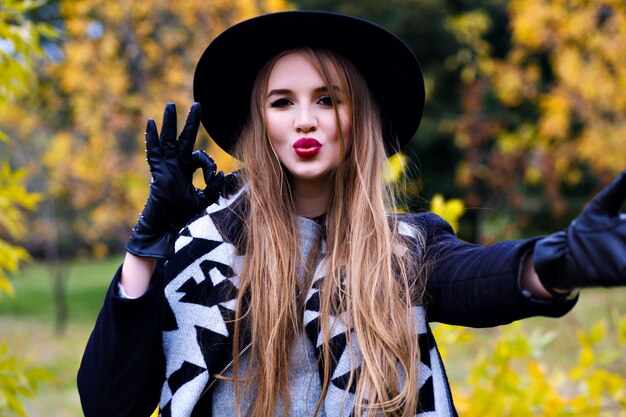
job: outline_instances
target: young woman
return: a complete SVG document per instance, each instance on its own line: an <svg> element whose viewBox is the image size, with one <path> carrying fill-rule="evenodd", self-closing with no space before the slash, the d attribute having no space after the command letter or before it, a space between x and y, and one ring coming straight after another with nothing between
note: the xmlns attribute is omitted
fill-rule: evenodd
<svg viewBox="0 0 626 417"><path fill-rule="evenodd" d="M445 372L428 323L434 321L477 327L500 325L533 315L562 316L574 306L578 287L626 285L626 220L618 211L626 195L626 174L600 194L568 229L545 238L503 242L485 248L458 241L448 224L433 214L394 214L393 196L384 185L381 169L386 158L411 139L418 126L424 103L423 80L417 59L399 38L375 24L349 16L312 11L269 14L245 21L225 31L208 46L196 69L194 88L196 101L177 141L175 105L167 104L160 136L153 121L149 121L145 138L152 179L148 201L128 244L126 260L114 278L84 356L78 376L82 405L86 416L149 416L159 403L162 416L351 416L456 416ZM223 177L207 154L192 150L200 120L217 144L243 162L242 171ZM202 168L207 187L197 191L190 182L194 169Z"/></svg>

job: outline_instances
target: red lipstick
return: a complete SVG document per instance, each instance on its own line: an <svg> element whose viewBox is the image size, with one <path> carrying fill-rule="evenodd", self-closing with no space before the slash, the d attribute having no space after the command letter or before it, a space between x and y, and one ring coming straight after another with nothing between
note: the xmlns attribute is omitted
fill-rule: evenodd
<svg viewBox="0 0 626 417"><path fill-rule="evenodd" d="M302 137L296 141L293 145L294 150L299 157L305 159L309 159L315 157L319 152L323 146L320 142L313 138L306 137Z"/></svg>

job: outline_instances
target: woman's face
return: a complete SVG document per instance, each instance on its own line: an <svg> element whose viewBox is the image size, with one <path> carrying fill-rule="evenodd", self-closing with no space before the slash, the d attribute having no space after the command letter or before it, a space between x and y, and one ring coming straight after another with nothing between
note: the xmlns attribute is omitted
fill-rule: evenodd
<svg viewBox="0 0 626 417"><path fill-rule="evenodd" d="M270 73L265 104L265 110L268 133L272 145L281 163L292 175L294 181L306 182L311 181L318 182L327 180L330 174L338 165L341 153L339 135L340 127L346 142L350 139L351 119L342 91L333 91L338 102L333 103L327 87L314 67L303 54L293 53L281 57L276 63ZM335 106L338 110L340 122L339 127L335 114Z"/></svg>

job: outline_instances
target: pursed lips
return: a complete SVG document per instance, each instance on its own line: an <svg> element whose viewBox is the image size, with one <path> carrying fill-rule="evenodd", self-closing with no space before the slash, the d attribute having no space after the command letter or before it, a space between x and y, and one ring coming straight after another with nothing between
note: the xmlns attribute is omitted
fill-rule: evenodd
<svg viewBox="0 0 626 417"><path fill-rule="evenodd" d="M296 141L293 145L294 150L299 157L305 159L309 159L315 157L320 151L323 145L318 141L314 138L308 137L302 137Z"/></svg>

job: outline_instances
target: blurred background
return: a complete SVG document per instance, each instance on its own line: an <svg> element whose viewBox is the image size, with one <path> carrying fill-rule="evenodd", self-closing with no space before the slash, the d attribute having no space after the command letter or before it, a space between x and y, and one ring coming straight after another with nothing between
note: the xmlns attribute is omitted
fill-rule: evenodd
<svg viewBox="0 0 626 417"><path fill-rule="evenodd" d="M434 210L454 224L461 239L482 244L552 232L566 226L591 196L626 167L626 5L623 0L359 0L212 0L176 2L167 0L2 0L0 4L0 416L82 416L74 380L83 350L110 281L123 256L125 242L146 199L149 176L144 153L144 129L148 116L160 123L165 102L177 103L181 124L193 99L191 86L195 64L210 40L230 25L262 13L290 9L332 10L367 18L395 32L413 48L424 70L428 100L420 129L408 148L389 162L388 181L402 184L401 205L408 211ZM534 319L497 329L473 330L437 325L436 332L451 378L455 400L462 416L626 416L626 290L586 290L576 310L561 320ZM208 151L224 171L236 170L236 163L220 151L202 129L196 145Z"/></svg>

